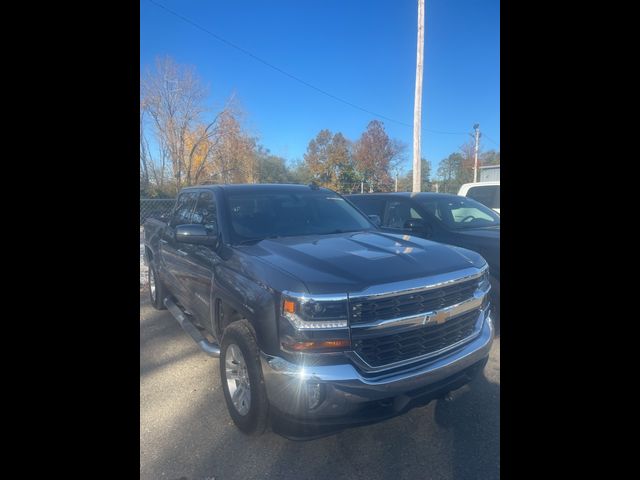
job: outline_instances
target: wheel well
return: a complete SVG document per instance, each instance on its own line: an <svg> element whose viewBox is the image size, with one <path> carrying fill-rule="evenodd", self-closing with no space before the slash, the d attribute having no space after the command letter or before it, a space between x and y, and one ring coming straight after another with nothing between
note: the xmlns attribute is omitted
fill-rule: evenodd
<svg viewBox="0 0 640 480"><path fill-rule="evenodd" d="M215 319L216 333L220 338L225 328L230 324L240 320L245 319L243 315L227 303L222 301L219 298L216 302L216 312Z"/></svg>

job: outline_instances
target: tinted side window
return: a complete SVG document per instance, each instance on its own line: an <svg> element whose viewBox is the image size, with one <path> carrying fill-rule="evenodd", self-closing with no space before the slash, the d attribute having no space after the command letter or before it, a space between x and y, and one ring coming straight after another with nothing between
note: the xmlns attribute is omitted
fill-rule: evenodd
<svg viewBox="0 0 640 480"><path fill-rule="evenodd" d="M204 225L206 229L212 233L218 234L217 211L213 193L209 191L205 192L200 192L195 209L192 215L192 223Z"/></svg>
<svg viewBox="0 0 640 480"><path fill-rule="evenodd" d="M477 187L472 187L467 191L467 196L491 208L499 208L499 186L479 186ZM497 202L495 201L497 196Z"/></svg>
<svg viewBox="0 0 640 480"><path fill-rule="evenodd" d="M392 200L388 202L387 213L383 222L383 225L391 228L397 228L401 229L404 228L405 222L409 219L422 219L422 217L416 210L412 208L408 202L400 200Z"/></svg>
<svg viewBox="0 0 640 480"><path fill-rule="evenodd" d="M173 227L179 225L191 223L193 210L197 199L197 193L193 192L185 192L179 196L170 224Z"/></svg>
<svg viewBox="0 0 640 480"><path fill-rule="evenodd" d="M361 196L359 197L351 197L348 199L367 215L378 215L382 220L384 213L385 198Z"/></svg>

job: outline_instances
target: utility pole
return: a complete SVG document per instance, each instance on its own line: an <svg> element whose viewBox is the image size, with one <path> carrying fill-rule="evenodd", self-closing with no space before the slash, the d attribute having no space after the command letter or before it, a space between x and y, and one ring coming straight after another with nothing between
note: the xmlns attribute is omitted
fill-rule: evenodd
<svg viewBox="0 0 640 480"><path fill-rule="evenodd" d="M365 193L364 192L364 177L361 181L361 194Z"/></svg>
<svg viewBox="0 0 640 480"><path fill-rule="evenodd" d="M475 158L474 163L474 183L477 182L478 161L479 139L480 133L479 128L479 124L475 124L474 126L475 134L475 145L474 154Z"/></svg>
<svg viewBox="0 0 640 480"><path fill-rule="evenodd" d="M417 49L416 78L414 104L413 146L413 192L420 192L422 183L421 174L421 147L420 143L421 135L421 118L422 96L423 60L424 32L424 0L418 0L418 30Z"/></svg>
<svg viewBox="0 0 640 480"><path fill-rule="evenodd" d="M398 190L398 171L396 171L395 180L395 192L399 191Z"/></svg>

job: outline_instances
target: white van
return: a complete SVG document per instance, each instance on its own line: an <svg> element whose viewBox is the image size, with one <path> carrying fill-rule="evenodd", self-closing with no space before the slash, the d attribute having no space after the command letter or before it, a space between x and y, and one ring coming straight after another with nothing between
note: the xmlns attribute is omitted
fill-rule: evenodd
<svg viewBox="0 0 640 480"><path fill-rule="evenodd" d="M458 195L471 198L485 205L500 214L500 181L487 181L485 182L467 183L462 185L459 190Z"/></svg>

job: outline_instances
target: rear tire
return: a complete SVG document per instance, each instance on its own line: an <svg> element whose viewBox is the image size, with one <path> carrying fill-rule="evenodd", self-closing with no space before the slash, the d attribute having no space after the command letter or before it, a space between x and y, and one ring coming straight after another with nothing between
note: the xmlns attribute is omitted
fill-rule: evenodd
<svg viewBox="0 0 640 480"><path fill-rule="evenodd" d="M156 272L155 268L151 262L149 262L148 271L148 276L149 294L150 302L155 309L160 310L165 310L166 308L163 302L166 295L164 287Z"/></svg>
<svg viewBox="0 0 640 480"><path fill-rule="evenodd" d="M268 423L269 405L260 362L260 353L253 330L247 320L240 320L229 325L224 331L221 344L220 367L220 376L225 399L230 416L238 428L246 434L259 435L265 431Z"/></svg>

